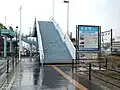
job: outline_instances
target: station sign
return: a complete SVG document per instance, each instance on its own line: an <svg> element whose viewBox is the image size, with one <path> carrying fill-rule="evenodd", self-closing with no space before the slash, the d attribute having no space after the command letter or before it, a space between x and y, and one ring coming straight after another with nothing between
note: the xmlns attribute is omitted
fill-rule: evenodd
<svg viewBox="0 0 120 90"><path fill-rule="evenodd" d="M100 36L99 38L100 30L100 26L96 26L84 25L78 25L78 35L77 33L78 37L78 50L81 51L98 51L99 50L99 46Z"/></svg>

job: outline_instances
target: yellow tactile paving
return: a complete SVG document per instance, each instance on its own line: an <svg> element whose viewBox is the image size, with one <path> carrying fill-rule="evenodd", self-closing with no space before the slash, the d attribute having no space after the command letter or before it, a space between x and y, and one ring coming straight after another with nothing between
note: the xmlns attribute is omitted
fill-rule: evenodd
<svg viewBox="0 0 120 90"><path fill-rule="evenodd" d="M88 90L88 89L75 80L70 76L68 75L60 69L57 67L55 66L57 65L52 65L53 68L57 71L63 76L71 83L79 89L82 90Z"/></svg>
<svg viewBox="0 0 120 90"><path fill-rule="evenodd" d="M62 64L60 65L54 65L57 66L64 66L62 67L72 66L72 64ZM47 66L54 66L52 65L44 65Z"/></svg>
<svg viewBox="0 0 120 90"><path fill-rule="evenodd" d="M120 56L112 56L112 58L116 60L120 60Z"/></svg>

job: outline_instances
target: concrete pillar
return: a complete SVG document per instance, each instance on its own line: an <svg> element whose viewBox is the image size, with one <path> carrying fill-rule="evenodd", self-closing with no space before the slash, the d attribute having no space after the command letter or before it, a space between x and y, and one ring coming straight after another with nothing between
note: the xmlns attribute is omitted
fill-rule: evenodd
<svg viewBox="0 0 120 90"><path fill-rule="evenodd" d="M7 54L6 56L7 48L7 38L8 37L4 36L4 58L6 58Z"/></svg>
<svg viewBox="0 0 120 90"><path fill-rule="evenodd" d="M12 52L12 38L10 38L10 52Z"/></svg>
<svg viewBox="0 0 120 90"><path fill-rule="evenodd" d="M30 57L32 57L32 44L30 44Z"/></svg>

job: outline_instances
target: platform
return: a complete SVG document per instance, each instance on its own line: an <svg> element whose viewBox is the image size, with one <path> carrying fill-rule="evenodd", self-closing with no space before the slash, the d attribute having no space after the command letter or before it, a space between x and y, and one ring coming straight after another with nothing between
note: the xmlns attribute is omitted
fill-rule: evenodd
<svg viewBox="0 0 120 90"><path fill-rule="evenodd" d="M77 77L73 77L72 68L72 66L70 65L47 65L43 67L39 65L39 62L33 59L29 58L23 58L19 64L18 64L16 69L10 73L9 74L7 80L7 82L3 85L2 90L89 90L89 88L91 88L90 90L103 90L98 86L92 83L91 83L87 80L83 79L79 80L79 81L75 79Z"/></svg>

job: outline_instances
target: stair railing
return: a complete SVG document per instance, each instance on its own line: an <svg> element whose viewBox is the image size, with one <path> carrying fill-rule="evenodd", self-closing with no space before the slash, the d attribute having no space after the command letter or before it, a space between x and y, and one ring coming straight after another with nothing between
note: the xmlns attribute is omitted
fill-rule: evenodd
<svg viewBox="0 0 120 90"><path fill-rule="evenodd" d="M72 42L67 34L65 34L64 38L65 36L65 43L72 57L72 59L75 59L75 48Z"/></svg>
<svg viewBox="0 0 120 90"><path fill-rule="evenodd" d="M56 29L59 33L62 40L64 43L64 34L61 29L60 27L57 23L52 17L51 20L53 23Z"/></svg>
<svg viewBox="0 0 120 90"><path fill-rule="evenodd" d="M23 34L22 32L21 38L22 40L29 44L31 44L36 45L36 41L34 40L28 39L28 36ZM19 35L20 31L16 30L18 31L13 31L11 32L14 37L16 37L16 33L17 34L17 38L19 38ZM26 38L26 36L27 36L27 37Z"/></svg>
<svg viewBox="0 0 120 90"><path fill-rule="evenodd" d="M37 19L36 22L37 34L39 47L40 59L41 64L43 65L44 61L44 54L42 41L40 30L39 25Z"/></svg>
<svg viewBox="0 0 120 90"><path fill-rule="evenodd" d="M59 33L62 40L66 45L68 50L72 57L72 59L75 59L75 48L72 42L67 34L63 35L65 34L63 33L61 28L60 27L54 19L55 18L50 18L50 22L51 20L55 26L56 30L58 30Z"/></svg>

